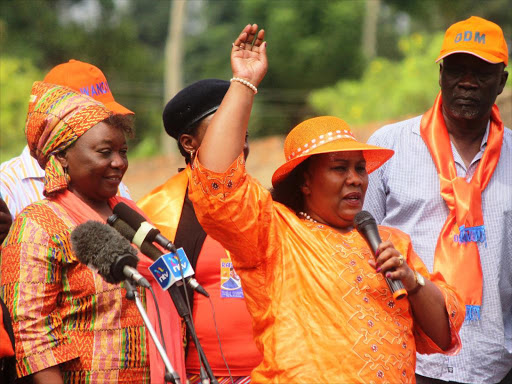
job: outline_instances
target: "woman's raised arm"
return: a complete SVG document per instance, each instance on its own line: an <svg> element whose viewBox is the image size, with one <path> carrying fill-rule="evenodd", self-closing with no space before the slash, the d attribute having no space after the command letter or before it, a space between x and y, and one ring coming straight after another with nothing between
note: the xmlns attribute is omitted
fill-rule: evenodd
<svg viewBox="0 0 512 384"><path fill-rule="evenodd" d="M244 84L244 80L257 87L265 75L268 67L263 29L259 30L257 24L252 24L245 27L233 44L231 55L231 64L233 75L230 87L206 132L198 153L199 160L204 167L216 172L224 172L241 153L244 146L246 133L253 102L255 91L248 85Z"/></svg>

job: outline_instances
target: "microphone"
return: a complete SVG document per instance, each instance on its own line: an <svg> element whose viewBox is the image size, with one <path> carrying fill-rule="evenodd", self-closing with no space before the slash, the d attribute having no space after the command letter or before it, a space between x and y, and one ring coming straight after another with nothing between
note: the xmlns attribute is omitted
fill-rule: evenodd
<svg viewBox="0 0 512 384"><path fill-rule="evenodd" d="M108 218L107 222L116 229L127 239L138 246L140 250L153 260L156 261L150 266L150 270L157 281L162 288L167 289L179 315L185 322L187 328L190 332L193 341L198 351L200 358L205 368L212 383L218 383L213 373L198 339L195 330L187 303L183 298L179 286L184 283L181 278L182 272L186 283L196 291L209 298L209 295L191 275L193 270L182 248L177 250L173 243L164 237L157 228L147 222L145 218L126 204L121 202L114 206L112 215ZM176 270L176 266L180 272L180 276L175 276L176 279L168 283L166 279L171 279L171 272ZM154 242L172 253L163 255L162 252L152 244ZM175 257L179 265L186 264L186 268L181 268L177 265L173 267L173 260ZM172 266L168 269L168 261Z"/></svg>
<svg viewBox="0 0 512 384"><path fill-rule="evenodd" d="M187 322L191 314L180 290L179 285L184 283L181 280L177 282L177 279L168 284L163 285L161 280L156 278L157 281L162 288L167 289L178 313ZM114 228L107 227L116 233L116 235L129 244L135 236L136 232L129 224L115 214L113 214L107 219L107 223ZM154 245L147 241L143 241L139 248L141 252L156 262L151 267L157 263L164 262L162 257L164 253ZM197 286L196 290L207 297L210 295L196 281ZM145 220L142 216L123 203L118 203L125 206L124 210L129 209ZM192 288L192 284L185 279L185 280ZM171 274L169 273L166 277L170 278ZM136 217L134 214L132 217Z"/></svg>
<svg viewBox="0 0 512 384"><path fill-rule="evenodd" d="M96 221L90 220L79 225L72 231L71 236L72 248L80 262L96 270L105 281L112 284L116 284L126 279L130 279L139 285L150 289L150 284L136 269L139 260L136 251L127 240L122 237L117 231L106 225Z"/></svg>
<svg viewBox="0 0 512 384"><path fill-rule="evenodd" d="M107 223L120 233L123 237L131 242L135 242L133 240L136 235L135 229L115 213L107 219ZM186 263L190 267L188 272L183 275L188 286L206 297L209 297L208 292L198 283L196 279L191 276L194 272L186 255L182 248L176 250L173 244L174 252L172 253L179 254L179 258L182 259L182 264ZM146 239L139 246L140 251L154 261L156 261L164 254L158 248ZM114 212L116 211L116 207L122 204L126 208L121 208L126 212L131 211L141 218L145 220L142 216L124 203L119 203L114 208ZM181 279L181 276L175 276L176 280L171 283L173 284L177 280ZM160 235L165 241L171 244L171 242L161 235ZM130 216L135 217L135 214Z"/></svg>
<svg viewBox="0 0 512 384"><path fill-rule="evenodd" d="M128 278L126 284L127 298L134 300L148 330L164 362L166 369L165 377L167 382L177 383L181 382L179 376L174 370L166 355L165 347L162 347L136 292L130 283L130 279L140 286L151 289L151 285L136 269L139 260L135 248L113 228L100 222L90 220L77 226L71 233L72 248L80 262L97 271L103 279L109 283L116 284Z"/></svg>
<svg viewBox="0 0 512 384"><path fill-rule="evenodd" d="M380 237L375 219L368 211L361 211L354 217L354 225L358 231L366 241L372 251L373 255L374 255L382 241ZM385 279L394 297L397 300L401 299L407 296L407 292L400 280L394 280L386 278Z"/></svg>
<svg viewBox="0 0 512 384"><path fill-rule="evenodd" d="M140 248L141 244L145 241L152 243L155 242L165 249L175 253L176 249L173 243L160 234L160 231L151 224L147 222L146 218L134 210L126 204L120 201L113 209L113 213L123 220L132 228L137 231L131 241Z"/></svg>

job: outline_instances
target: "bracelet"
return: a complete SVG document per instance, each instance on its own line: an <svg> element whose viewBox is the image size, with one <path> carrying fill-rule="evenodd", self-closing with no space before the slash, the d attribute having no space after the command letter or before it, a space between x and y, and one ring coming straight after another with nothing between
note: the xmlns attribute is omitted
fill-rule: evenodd
<svg viewBox="0 0 512 384"><path fill-rule="evenodd" d="M423 276L416 271L414 271L416 286L412 289L408 291L407 292L409 296L411 296L415 294L424 286L425 286L425 280Z"/></svg>
<svg viewBox="0 0 512 384"><path fill-rule="evenodd" d="M255 86L250 82L244 79L238 77L234 77L230 79L230 82L236 81L241 83L248 87L256 94L258 93L257 87Z"/></svg>

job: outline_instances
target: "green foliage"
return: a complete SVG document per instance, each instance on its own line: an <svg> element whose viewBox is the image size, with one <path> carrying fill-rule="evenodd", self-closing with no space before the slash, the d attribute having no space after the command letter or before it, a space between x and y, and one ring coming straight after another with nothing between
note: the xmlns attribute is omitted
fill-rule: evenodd
<svg viewBox="0 0 512 384"><path fill-rule="evenodd" d="M82 21L72 18L66 13L76 6L82 6L93 2L81 0L39 0L35 1L23 0L5 0L0 2L0 49L3 57L19 58L23 62L29 60L40 70L35 77L33 72L19 72L20 76L25 75L27 83L43 79L45 74L54 66L67 61L72 58L91 63L100 68L105 74L116 100L136 113L137 135L132 146L136 145L147 137L158 137L161 131L163 60L163 53L161 47L165 41L168 18L168 0L166 14L160 14L158 6L163 5L163 1L154 2L156 6L149 7L146 3L145 7L155 11L159 21L158 25L153 22L154 29L164 34L157 38L148 32L150 15L143 11L142 0L132 0L134 7L124 11L116 6L117 0L98 0L99 11L94 18L84 12ZM4 144L8 149L2 151L2 156L17 151L17 146L10 136L9 142ZM8 136L4 132L5 127L2 123L2 138ZM27 99L30 90L29 86L23 98ZM161 46L156 43L159 39Z"/></svg>
<svg viewBox="0 0 512 384"><path fill-rule="evenodd" d="M28 103L31 88L34 80L42 79L43 75L33 64L30 59L20 59L1 54L0 57L0 162L5 161L14 156L19 154L26 143L24 128L27 113Z"/></svg>
<svg viewBox="0 0 512 384"><path fill-rule="evenodd" d="M342 78L353 78L361 74L364 63L361 52L361 44L362 22L364 14L364 2L344 1L262 1L246 0L242 9L242 19L258 23L264 27L267 33L268 51L270 62L266 83L282 89L312 89L330 84ZM260 20L252 21L254 12ZM260 10L259 15L256 9Z"/></svg>
<svg viewBox="0 0 512 384"><path fill-rule="evenodd" d="M344 119L350 124L357 125L375 121L383 121L409 115L419 114L430 107L439 90L438 81L439 66L434 63L442 43L443 33L432 35L414 34L400 41L399 47L404 59L399 62L393 62L387 59L377 58L371 61L360 80L341 81L331 87L313 92L309 100L316 113L338 116Z"/></svg>
<svg viewBox="0 0 512 384"><path fill-rule="evenodd" d="M268 46L269 64L268 72L260 87L251 121L250 133L255 136L283 133L305 117L311 112L306 105L307 96L310 90L331 84L340 79L357 78L362 73L364 62L361 51L361 28L364 9L364 1L337 1L327 0L305 1L282 0L278 1L260 0L205 0L205 8L199 19L193 14L189 15L190 20L203 25L201 29L188 29L186 38L185 73L185 85L203 78L212 77L229 79L231 75L229 57L232 42L242 28L248 23L256 23L265 29Z"/></svg>
<svg viewBox="0 0 512 384"><path fill-rule="evenodd" d="M502 26L506 36L512 34L512 20L509 16L510 0L381 0L377 29L377 59L368 67L362 56L361 37L365 14L365 0L203 0L187 2L187 12L184 29L183 85L208 77L230 79L229 56L233 40L246 23L257 23L266 29L269 55L269 71L259 90L251 120L251 136L284 133L301 120L319 112L339 115L352 122L378 119L421 112L426 99L430 103L437 90L437 67L432 62L440 47L440 41L420 44L412 37L397 45L398 37L418 31L426 39L431 32L444 30L450 24L474 14L493 20ZM164 48L167 37L171 0L1 0L0 5L0 49L2 61L14 60L16 70L2 62L2 71L0 130L2 158L18 153L24 141L23 128L26 111L26 102L32 82L43 78L44 74L54 66L73 58L92 63L103 70L117 101L136 112L137 135L131 146L131 156L157 153L160 143L163 88ZM77 7L83 7L80 18L69 17ZM93 3L98 7L98 12L83 11ZM314 92L308 106L308 95L314 90L329 86L322 91ZM16 95L21 101L17 103L8 99Z"/></svg>
<svg viewBox="0 0 512 384"><path fill-rule="evenodd" d="M480 16L496 23L502 28L506 37L512 35L512 19L509 14L512 7L511 0L452 0L448 1L444 0L384 0L385 4L391 8L394 12L400 12L408 15L411 19L411 28L412 32L421 32L423 33L435 30L446 30L451 24L468 18L471 16Z"/></svg>
<svg viewBox="0 0 512 384"><path fill-rule="evenodd" d="M150 1L144 0L131 0L128 12L137 34L137 39L144 44L159 50L162 53L166 42L165 38L168 30L169 16L171 1L167 0Z"/></svg>

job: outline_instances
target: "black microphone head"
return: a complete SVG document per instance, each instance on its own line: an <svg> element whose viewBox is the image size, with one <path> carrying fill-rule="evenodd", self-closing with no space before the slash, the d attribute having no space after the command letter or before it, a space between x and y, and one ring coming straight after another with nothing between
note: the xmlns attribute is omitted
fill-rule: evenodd
<svg viewBox="0 0 512 384"><path fill-rule="evenodd" d="M371 225L376 227L376 221L372 215L372 214L367 211L363 210L356 214L354 218L354 225L356 229L360 232L366 227L369 225Z"/></svg>
<svg viewBox="0 0 512 384"><path fill-rule="evenodd" d="M118 231L124 238L131 242L132 242L136 232L133 228L115 214L112 215L107 218L107 223L112 227Z"/></svg>
<svg viewBox="0 0 512 384"><path fill-rule="evenodd" d="M147 221L145 217L140 214L132 208L126 204L121 202L113 207L113 213L120 219L126 223L132 228L136 231L139 229L142 223ZM157 228L153 227L146 233L145 240L151 242L155 241L156 236L160 234L160 232ZM115 227L116 226L109 222L109 224Z"/></svg>
<svg viewBox="0 0 512 384"><path fill-rule="evenodd" d="M105 224L95 221L90 220L77 226L71 233L71 238L72 248L80 262L86 265L91 266L102 276L104 280L112 284L117 283L125 279L123 269L127 265L136 268L138 262L137 251L131 246L130 242L121 236L116 230Z"/></svg>
<svg viewBox="0 0 512 384"><path fill-rule="evenodd" d="M116 204L113 209L113 213L123 220L128 224L134 229L136 230L140 227L141 223L147 221L144 217L137 212L126 204L121 202Z"/></svg>

